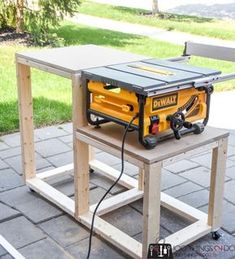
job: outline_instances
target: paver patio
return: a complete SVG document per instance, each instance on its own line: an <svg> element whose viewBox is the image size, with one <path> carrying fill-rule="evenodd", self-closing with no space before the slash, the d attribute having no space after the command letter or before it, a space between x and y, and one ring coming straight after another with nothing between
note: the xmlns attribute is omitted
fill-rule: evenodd
<svg viewBox="0 0 235 259"><path fill-rule="evenodd" d="M19 132L0 137L0 233L27 258L53 258L86 258L86 255L89 231L59 209L34 193L29 191L28 187L24 186L22 178ZM177 252L174 258L188 258L192 256L196 258L235 258L235 222L234 218L235 212L235 150L234 145L235 131L231 131L229 142L229 151L227 163L223 217L223 229L219 232L223 235L220 240L215 241L208 235ZM200 154L188 160L183 160L171 166L166 167L163 171L162 190L171 195L204 211L207 209L210 161L207 154ZM72 162L72 128L70 123L57 126L53 126L35 130L37 165L37 172L39 173L49 169L64 165ZM142 201L140 200L106 215L105 219L137 239L141 240ZM185 227L189 223L165 209L161 210L161 237L165 237L170 233ZM97 236L93 240L91 258L129 258ZM90 176L90 185L91 193L90 202L95 203L99 200L104 192L110 185L112 181L98 177L96 172ZM67 195L73 198L73 185L72 176L54 184L55 187ZM115 168L120 169L120 160L96 149L96 156ZM137 168L130 164L126 163L126 172L133 177L137 177ZM120 186L116 186L110 195L121 192L125 189ZM0 258L11 258L0 246ZM223 251L224 247L228 249Z"/></svg>

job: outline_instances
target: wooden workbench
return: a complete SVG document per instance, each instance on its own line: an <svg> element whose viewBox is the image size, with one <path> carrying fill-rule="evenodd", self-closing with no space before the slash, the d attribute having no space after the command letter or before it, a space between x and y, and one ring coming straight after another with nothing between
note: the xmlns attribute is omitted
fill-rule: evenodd
<svg viewBox="0 0 235 259"><path fill-rule="evenodd" d="M84 68L145 59L140 56L95 46L80 46L29 53L18 53L16 57L19 97L20 119L24 178L27 185L32 189L61 208L89 228L91 224L92 214L96 204L89 206L89 166L114 181L118 177L120 172L101 162L94 159L92 152L89 152L89 146L93 146L120 158L120 151L123 128L117 125L106 125L99 129L88 126L85 114L85 101L83 97L83 90L80 86L80 71ZM100 205L95 221L94 230L104 238L134 258L146 258L148 245L159 241L160 205L165 207L193 221L191 225L167 237L164 242L172 244L174 250L179 246L188 244L210 232L216 231L221 225L221 211L222 205L228 133L222 130L207 127L202 135L189 135L184 137L179 141L172 139L161 143L153 150L145 150L137 141L136 132L128 133L127 142L125 148L125 160L139 167L139 176L138 181L124 174L120 180L120 184L124 186L129 190L107 199ZM33 130L33 120L30 67L36 68L72 79L74 154L74 164L69 165L36 175ZM160 192L161 178L161 170L163 166L168 165L196 154L212 150L212 167L208 215L166 194ZM104 214L144 197L143 210L143 243L138 242L99 217ZM71 199L48 184L46 180L69 172L74 168L75 200Z"/></svg>
<svg viewBox="0 0 235 259"><path fill-rule="evenodd" d="M72 99L72 104L73 110L72 115L74 134L78 127L83 126L82 117L78 112L79 106L84 100L82 94L82 90L80 86L80 71L83 69L107 65L116 64L122 62L130 62L143 59L146 57L117 50L91 45L85 45L81 46L77 46L61 48L49 49L40 51L26 52L22 52L16 53L17 80L18 84L18 94L20 118L20 125L22 149L22 161L23 173L25 181L30 178L34 178L36 174L35 159L33 112L33 105L31 79L30 67L35 68L60 76L71 79ZM56 168L54 175L69 168L73 168L70 164L68 167ZM76 141L74 141L74 157L77 157L76 153L77 147ZM76 172L76 162L74 166ZM54 173L52 170L49 175Z"/></svg>

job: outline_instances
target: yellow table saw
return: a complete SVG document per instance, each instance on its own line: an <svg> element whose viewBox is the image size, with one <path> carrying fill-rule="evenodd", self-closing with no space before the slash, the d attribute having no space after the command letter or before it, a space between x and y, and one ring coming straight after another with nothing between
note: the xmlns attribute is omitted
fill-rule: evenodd
<svg viewBox="0 0 235 259"><path fill-rule="evenodd" d="M220 71L188 65L186 64L157 59L147 59L141 61L87 69L82 71L82 79L83 85L86 89L87 117L89 123L98 127L102 124L111 121L126 126L136 114L137 116L132 125L132 129L139 131L139 140L146 148L150 149L156 146L157 142L166 137L166 132L173 131L169 136L175 136L176 139L180 139L182 135L189 133L200 134L204 129L209 117L210 100L210 96L213 91L212 83L219 79Z"/></svg>

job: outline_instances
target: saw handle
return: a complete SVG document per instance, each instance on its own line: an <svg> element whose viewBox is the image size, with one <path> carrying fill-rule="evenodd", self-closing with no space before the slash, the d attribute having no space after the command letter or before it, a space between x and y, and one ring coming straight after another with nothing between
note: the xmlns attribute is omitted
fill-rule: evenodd
<svg viewBox="0 0 235 259"><path fill-rule="evenodd" d="M175 138L179 140L181 137L181 135L180 130L184 127L189 129L192 128L192 123L185 121L185 114L184 116L183 112L177 112L172 115L169 115L167 118L167 119L170 123L170 126L174 133Z"/></svg>
<svg viewBox="0 0 235 259"><path fill-rule="evenodd" d="M117 108L119 108L124 112L128 112L133 110L133 106L131 105L127 105L121 104L121 105L107 100L106 101L105 96L101 96L101 95L99 96L95 96L95 98L94 98L97 103L103 103L114 106Z"/></svg>

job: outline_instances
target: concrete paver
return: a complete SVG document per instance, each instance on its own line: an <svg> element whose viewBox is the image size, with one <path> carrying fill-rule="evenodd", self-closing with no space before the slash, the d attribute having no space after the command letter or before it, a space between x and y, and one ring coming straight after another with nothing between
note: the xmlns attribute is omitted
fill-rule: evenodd
<svg viewBox="0 0 235 259"><path fill-rule="evenodd" d="M63 128L57 125L58 126L51 126L44 128L40 128L35 130L35 135L38 140L44 140L48 139L53 138L64 136L68 134Z"/></svg>
<svg viewBox="0 0 235 259"><path fill-rule="evenodd" d="M10 168L6 169L0 170L0 193L4 191L6 191L23 185L24 184L22 178Z"/></svg>
<svg viewBox="0 0 235 259"><path fill-rule="evenodd" d="M231 180L233 181L230 181L226 183L225 182L224 196L227 200L235 204L235 187L234 189L235 184L235 180Z"/></svg>
<svg viewBox="0 0 235 259"><path fill-rule="evenodd" d="M13 209L10 207L0 202L0 222L2 222L13 218L20 215L20 213L14 209Z"/></svg>
<svg viewBox="0 0 235 259"><path fill-rule="evenodd" d="M118 158L114 156L104 152L100 152L102 153L98 153L96 156L97 159L107 164L107 165L111 165L112 166L117 165L121 163L121 160Z"/></svg>
<svg viewBox="0 0 235 259"><path fill-rule="evenodd" d="M231 234L235 232L235 222L234 220L235 208L234 204L231 203L225 200L223 202L222 220L222 229L223 229L227 232ZM200 210L204 211L206 214L208 211L208 205L205 206L201 207L200 206Z"/></svg>
<svg viewBox="0 0 235 259"><path fill-rule="evenodd" d="M0 161L0 170L4 169L9 168L9 164L8 166L1 158Z"/></svg>
<svg viewBox="0 0 235 259"><path fill-rule="evenodd" d="M201 166L194 169L192 169L180 174L180 176L181 176L188 179L189 180L204 187L209 187L210 185L210 179L211 171L208 169L204 167ZM226 176L225 181L229 181L231 179L227 177Z"/></svg>
<svg viewBox="0 0 235 259"><path fill-rule="evenodd" d="M178 173L194 168L200 166L196 163L188 160L183 159L185 160L180 160L180 161L173 164L165 167L165 169L166 169L174 173Z"/></svg>
<svg viewBox="0 0 235 259"><path fill-rule="evenodd" d="M52 184L52 186L61 192L70 197L74 195L74 181L72 177L69 178L63 181L60 181L54 184Z"/></svg>
<svg viewBox="0 0 235 259"><path fill-rule="evenodd" d="M186 179L185 179L180 176L174 174L168 171L163 169L162 172L161 188L163 191L169 188L183 183L186 182Z"/></svg>
<svg viewBox="0 0 235 259"><path fill-rule="evenodd" d="M16 248L20 248L27 245L45 238L46 236L38 227L33 224L23 216L22 216L0 223L0 231L4 238Z"/></svg>
<svg viewBox="0 0 235 259"><path fill-rule="evenodd" d="M20 146L20 137L19 133L12 133L14 134L5 135L0 137L0 142L4 142L7 145L11 147L15 147ZM38 141L39 140L36 135L34 138L35 141Z"/></svg>
<svg viewBox="0 0 235 259"><path fill-rule="evenodd" d="M200 207L207 204L208 203L209 195L209 191L204 189L186 195L180 196L179 199L180 200L196 208Z"/></svg>
<svg viewBox="0 0 235 259"><path fill-rule="evenodd" d="M161 226L162 226L171 233L174 232L175 232L185 227L191 223L187 220L181 217L180 217L174 213L163 207L161 209L161 215L160 222ZM140 199L140 200L133 202L130 206L142 214L143 210L143 199Z"/></svg>
<svg viewBox="0 0 235 259"><path fill-rule="evenodd" d="M34 223L38 223L52 218L58 216L62 214L62 211L47 201L43 199L37 194L29 191L29 187L24 186L23 187L17 188L7 192L0 193L0 201L1 201L18 210Z"/></svg>
<svg viewBox="0 0 235 259"><path fill-rule="evenodd" d="M35 146L36 151L43 157L45 158L46 157L52 156L69 151L72 149L61 141L57 139L48 139L50 140L46 140L39 142L36 143Z"/></svg>
<svg viewBox="0 0 235 259"><path fill-rule="evenodd" d="M4 150L9 148L10 147L1 141L0 142L0 151L3 150Z"/></svg>
<svg viewBox="0 0 235 259"><path fill-rule="evenodd" d="M73 138L72 134L70 134L59 138L60 140L67 144L73 143L72 142Z"/></svg>
<svg viewBox="0 0 235 259"><path fill-rule="evenodd" d="M211 165L212 157L210 153L206 154L203 154L203 155L192 158L190 160L195 162L198 163L198 164L208 168L211 168ZM232 161L228 159L226 165L227 168L235 166L235 162Z"/></svg>
<svg viewBox="0 0 235 259"><path fill-rule="evenodd" d="M72 134L72 123L65 123L61 125L60 124L60 128L67 132L67 133Z"/></svg>
<svg viewBox="0 0 235 259"><path fill-rule="evenodd" d="M90 179L91 183L92 183L106 190L113 184L113 181L112 181L108 179L104 176L101 175L97 173L95 173L90 175ZM113 194L121 192L126 189L120 185L116 185L111 191L111 194Z"/></svg>
<svg viewBox="0 0 235 259"><path fill-rule="evenodd" d="M228 159L232 161L235 161L235 155L232 156L228 158Z"/></svg>
<svg viewBox="0 0 235 259"><path fill-rule="evenodd" d="M102 216L102 218L127 234L131 236L133 236L141 232L142 232L142 215L138 212L129 206L125 206L121 208L109 213Z"/></svg>
<svg viewBox="0 0 235 259"><path fill-rule="evenodd" d="M89 257L92 259L111 259L109 258L116 259L131 259L126 255L122 254L119 250L117 250L112 246L107 243L103 242L104 241L97 237L99 236L94 236L92 240L91 256ZM71 246L66 248L66 249L74 258L85 259L87 258L87 256L88 238L87 238Z"/></svg>
<svg viewBox="0 0 235 259"><path fill-rule="evenodd" d="M5 255L3 254L7 254L7 251L3 248L4 247L0 245L0 256Z"/></svg>
<svg viewBox="0 0 235 259"><path fill-rule="evenodd" d="M226 171L226 176L227 176L235 180L235 167L229 167L231 168L227 168Z"/></svg>
<svg viewBox="0 0 235 259"><path fill-rule="evenodd" d="M176 186L169 188L165 191L168 194L176 198L179 198L177 197L182 196L202 189L204 188L196 184L189 181L188 181L186 182L185 182Z"/></svg>
<svg viewBox="0 0 235 259"><path fill-rule="evenodd" d="M161 213L160 224L171 233L173 233L180 230L181 229L189 225L191 222L179 216L165 208L161 208Z"/></svg>
<svg viewBox="0 0 235 259"><path fill-rule="evenodd" d="M160 226L160 239L162 239L170 235L170 232L164 228L165 227ZM142 236L143 238L142 233L142 232L138 234L133 236L134 239L140 242L142 242Z"/></svg>
<svg viewBox="0 0 235 259"><path fill-rule="evenodd" d="M134 176L138 175L139 171L138 167L135 166L127 162L124 165L124 173L130 176ZM120 171L121 169L121 165L120 163L118 164L113 166L113 168L114 168Z"/></svg>
<svg viewBox="0 0 235 259"><path fill-rule="evenodd" d="M235 146L235 135L233 134L232 133L229 137L229 143L231 146Z"/></svg>
<svg viewBox="0 0 235 259"><path fill-rule="evenodd" d="M19 249L19 251L25 258L36 259L62 259L73 259L70 254L63 249L55 242L49 238L46 238L29 245L28 245L23 248ZM9 259L9 257L5 257L5 256L1 259Z"/></svg>
<svg viewBox="0 0 235 259"><path fill-rule="evenodd" d="M230 143L228 147L228 151L227 155L228 157L233 156L235 155L235 148L233 145L232 147ZM231 136L231 132L230 130L230 134Z"/></svg>
<svg viewBox="0 0 235 259"><path fill-rule="evenodd" d="M73 153L70 149L70 151L63 153L48 157L47 159L53 166L58 167L69 164L73 162Z"/></svg>
<svg viewBox="0 0 235 259"><path fill-rule="evenodd" d="M90 192L89 203L91 205L98 203L101 198L102 198L106 191L105 189L98 187L97 188L93 188ZM105 199L111 196L111 194L108 194Z"/></svg>
<svg viewBox="0 0 235 259"><path fill-rule="evenodd" d="M6 158L4 161L10 166L20 175L22 175L22 160L21 155L17 155L19 156L9 157L11 158ZM43 168L51 166L51 165L47 160L43 158L38 154L36 154L36 170L39 170Z"/></svg>
<svg viewBox="0 0 235 259"><path fill-rule="evenodd" d="M89 232L81 225L73 219L66 215L62 215L64 216L57 217L43 223L39 224L39 227L46 233L54 240L63 247L66 247L78 242L88 237L89 236Z"/></svg>
<svg viewBox="0 0 235 259"><path fill-rule="evenodd" d="M52 182L51 185L58 190L66 195L71 197L72 196L74 195L74 181L73 177L68 177L70 178L65 177L67 178L61 181L57 181L53 184ZM91 190L97 187L95 186L97 185L95 185L90 182L89 185L89 189Z"/></svg>
<svg viewBox="0 0 235 259"><path fill-rule="evenodd" d="M21 154L21 147L14 147L12 148L8 147L8 149L0 151L0 158L4 159L7 158L13 157Z"/></svg>
<svg viewBox="0 0 235 259"><path fill-rule="evenodd" d="M187 247L182 248L176 252L174 254L174 258L180 259L184 259L186 258L188 259L193 258L200 259L205 258L201 256L194 250L195 249L189 246L185 246Z"/></svg>

